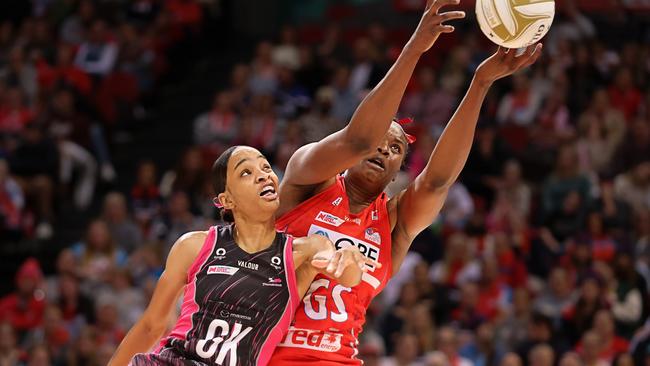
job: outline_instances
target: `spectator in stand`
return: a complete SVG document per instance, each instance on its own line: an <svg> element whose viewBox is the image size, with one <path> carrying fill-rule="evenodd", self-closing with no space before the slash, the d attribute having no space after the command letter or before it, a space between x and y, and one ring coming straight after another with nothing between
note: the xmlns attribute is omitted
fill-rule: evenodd
<svg viewBox="0 0 650 366"><path fill-rule="evenodd" d="M461 180L472 194L477 195L489 207L495 197L495 193L499 186L500 178L503 171L503 164L512 156L505 143L499 136L496 129L490 126L479 127L476 133L476 141L473 146L465 168L462 173Z"/></svg>
<svg viewBox="0 0 650 366"><path fill-rule="evenodd" d="M292 26L284 26L280 33L280 39L279 44L274 47L272 53L272 59L274 64L279 67L283 67L292 70L296 70L300 68L300 59L299 50L296 44L297 40L296 31Z"/></svg>
<svg viewBox="0 0 650 366"><path fill-rule="evenodd" d="M575 50L574 64L569 67L566 73L569 78L572 92L568 94L568 104L572 115L574 116L587 108L591 101L591 97L596 88L603 83L601 76L592 61L592 56L590 46L577 44Z"/></svg>
<svg viewBox="0 0 650 366"><path fill-rule="evenodd" d="M111 192L105 196L103 206L102 218L108 225L111 237L115 240L117 247L130 254L138 247L142 244L142 234L139 228L128 212L127 202L125 197L122 193L116 192Z"/></svg>
<svg viewBox="0 0 650 366"><path fill-rule="evenodd" d="M81 0L78 4L75 13L65 19L60 29L59 37L65 43L73 45L80 45L84 40L85 35L96 15L95 6L93 0Z"/></svg>
<svg viewBox="0 0 650 366"><path fill-rule="evenodd" d="M51 365L52 361L46 344L41 344L31 348L28 353L29 355L28 361L25 366L46 366Z"/></svg>
<svg viewBox="0 0 650 366"><path fill-rule="evenodd" d="M204 182L209 175L205 172L205 164L200 149L192 147L185 150L181 158L174 169L166 172L161 179L160 188L161 195L166 199L170 197L173 192L181 191L186 193L190 199L193 212L198 212L202 202L201 194L203 189Z"/></svg>
<svg viewBox="0 0 650 366"><path fill-rule="evenodd" d="M69 274L62 274L59 281L58 298L50 298L50 301L54 301L61 311L63 320L67 323L67 327L74 337L79 336L83 327L87 324L94 324L95 320L94 307L94 300L81 292L80 287L81 286L79 277Z"/></svg>
<svg viewBox="0 0 650 366"><path fill-rule="evenodd" d="M97 19L93 21L88 33L87 39L81 43L77 52L75 60L75 64L87 73L97 77L103 77L108 75L114 68L117 58L119 49L117 44L112 38L109 32L108 26L105 21Z"/></svg>
<svg viewBox="0 0 650 366"><path fill-rule="evenodd" d="M436 342L437 346L436 348L440 350L447 358L452 365L467 366L471 366L472 362L459 354L460 341L458 338L458 330L451 327L443 327L438 330Z"/></svg>
<svg viewBox="0 0 650 366"><path fill-rule="evenodd" d="M118 324L121 329L128 329L137 322L146 307L145 296L142 291L136 288L129 272L125 269L114 269L110 277L109 287L104 289L96 297L101 301L106 298L111 297L119 300L114 304L117 308Z"/></svg>
<svg viewBox="0 0 650 366"><path fill-rule="evenodd" d="M510 352L505 354L502 358L500 363L498 364L501 366L521 366L523 365L522 360L516 353Z"/></svg>
<svg viewBox="0 0 650 366"><path fill-rule="evenodd" d="M0 108L0 134L5 135L22 135L26 125L33 121L34 117L33 113L26 105L21 89L18 87L10 87L6 93L5 102Z"/></svg>
<svg viewBox="0 0 650 366"><path fill-rule="evenodd" d="M524 181L522 176L521 165L517 160L511 159L506 162L504 166L501 181L499 186L499 190L517 211L519 216L525 218L529 217L531 206L532 193L529 184Z"/></svg>
<svg viewBox="0 0 650 366"><path fill-rule="evenodd" d="M479 366L497 365L500 358L502 358L502 352L499 346L495 341L495 331L493 325L490 323L483 323L478 329L475 338L472 343L466 345L461 348L459 354L464 358L470 362L470 365Z"/></svg>
<svg viewBox="0 0 650 366"><path fill-rule="evenodd" d="M277 71L272 59L272 44L268 42L261 42L257 47L256 56L251 65L251 78L249 79L250 85L250 90L253 95L263 95L272 94L276 91L278 82L277 77Z"/></svg>
<svg viewBox="0 0 650 366"><path fill-rule="evenodd" d="M519 73L513 76L513 90L502 99L497 114L497 119L500 124L513 124L519 126L529 126L534 122L536 114L540 108L543 96L535 89L531 88L530 79L525 73Z"/></svg>
<svg viewBox="0 0 650 366"><path fill-rule="evenodd" d="M456 324L460 330L475 331L481 324L487 320L483 314L479 310L479 288L477 284L473 282L469 282L462 285L460 289L460 293L458 305L453 308L451 315L452 324Z"/></svg>
<svg viewBox="0 0 650 366"><path fill-rule="evenodd" d="M97 162L87 149L91 146L90 128L88 119L77 111L73 94L66 90L59 90L53 95L50 113L45 119L45 124L49 130L50 135L55 139L58 147L60 160L59 164L61 184L71 184L74 171L79 170L79 176L73 189L74 203L79 210L84 210L92 203L96 182Z"/></svg>
<svg viewBox="0 0 650 366"><path fill-rule="evenodd" d="M62 86L69 87L85 97L89 97L92 90L92 80L84 71L74 64L74 50L69 44L62 44L58 46L56 63L52 66L43 61L39 66L39 80L41 87L49 92L54 88Z"/></svg>
<svg viewBox="0 0 650 366"><path fill-rule="evenodd" d="M626 142L621 144L615 156L616 156L611 170L615 173L626 172L633 168L644 161L647 161L650 154L650 119L639 119L634 122L629 130L627 135L624 140Z"/></svg>
<svg viewBox="0 0 650 366"><path fill-rule="evenodd" d="M476 248L472 248L472 241L468 240L467 236L462 233L455 233L446 241L445 256L444 260L435 263L431 268L429 273L429 277L433 283L440 286L453 287L460 287L465 283L477 281L480 277L481 265L474 259Z"/></svg>
<svg viewBox="0 0 650 366"><path fill-rule="evenodd" d="M418 348L421 353L426 353L434 350L435 328L430 304L425 301L420 301L407 315L406 322L402 328L402 332L406 332L414 334L418 340Z"/></svg>
<svg viewBox="0 0 650 366"><path fill-rule="evenodd" d="M457 100L457 96L439 88L437 82L433 68L429 67L423 67L418 71L417 78L417 88L407 93L402 102L401 109L402 114L412 117L416 121L423 124L433 133L440 133L443 127L452 115L453 108Z"/></svg>
<svg viewBox="0 0 650 366"><path fill-rule="evenodd" d="M55 144L44 136L44 130L39 126L29 124L25 132L23 143L17 147L10 157L10 169L25 194L28 205L35 213L39 223L35 233L37 238L46 239L53 235L53 229L50 223L54 218L53 206L54 194L58 173L58 152Z"/></svg>
<svg viewBox="0 0 650 366"><path fill-rule="evenodd" d="M576 301L572 283L565 269L559 266L552 269L549 276L546 287L542 293L535 299L533 307L536 311L552 320L555 325L559 325L563 314Z"/></svg>
<svg viewBox="0 0 650 366"><path fill-rule="evenodd" d="M71 340L71 336L64 323L60 309L54 305L47 305L44 310L43 325L32 332L25 343L32 346L43 345L48 349L49 356L54 364L61 364L65 362L66 352Z"/></svg>
<svg viewBox="0 0 650 366"><path fill-rule="evenodd" d="M133 207L134 217L136 221L139 225L145 236L149 233L151 223L161 214L162 199L157 182L157 178L156 167L154 163L150 161L144 161L139 164L136 175L137 179L136 183L131 190L131 202Z"/></svg>
<svg viewBox="0 0 650 366"><path fill-rule="evenodd" d="M336 125L339 125L350 120L360 100L359 96L350 88L350 69L344 66L340 66L334 71L329 88L332 94L331 101L331 111L329 111L329 116L335 120ZM327 136L324 133L320 138ZM319 89L319 91L324 90L329 90L327 89Z"/></svg>
<svg viewBox="0 0 650 366"><path fill-rule="evenodd" d="M581 335L591 328L594 318L599 310L607 309L609 304L607 302L604 291L604 285L599 277L592 275L581 280L579 290L579 294L575 303L569 308L565 312L563 316L563 330L570 343L574 344L580 339Z"/></svg>
<svg viewBox="0 0 650 366"><path fill-rule="evenodd" d="M603 351L603 341L597 333L593 331L588 331L583 334L581 342L582 345L580 354L583 365L588 366L605 366L611 364L606 360L600 357Z"/></svg>
<svg viewBox="0 0 650 366"><path fill-rule="evenodd" d="M336 67L342 64L347 64L350 59L350 52L347 46L341 39L341 30L339 25L334 23L330 23L324 33L323 39L317 48L317 55L321 60L326 70L332 71Z"/></svg>
<svg viewBox="0 0 650 366"><path fill-rule="evenodd" d="M534 366L554 366L555 354L553 350L549 345L545 344L541 344L534 347L530 352L528 357L529 361L529 365Z"/></svg>
<svg viewBox="0 0 650 366"><path fill-rule="evenodd" d="M0 365L6 365L10 366L19 365L21 360L25 358L25 356L18 347L17 337L11 324L7 322L0 322Z"/></svg>
<svg viewBox="0 0 650 366"><path fill-rule="evenodd" d="M588 215L587 222L587 235L586 239L590 244L592 252L592 258L597 261L610 262L613 260L616 251L619 246L609 233L604 226L602 215L597 212L592 212Z"/></svg>
<svg viewBox="0 0 650 366"><path fill-rule="evenodd" d="M250 99L249 79L251 71L249 65L243 64L238 64L233 67L230 77L230 85L228 90L233 100L234 109L240 111L245 110L246 106Z"/></svg>
<svg viewBox="0 0 650 366"><path fill-rule="evenodd" d="M111 347L113 351L115 350L126 334L126 331L120 327L119 322L118 303L120 299L111 295L107 295L97 299L96 308L96 315L97 343L98 347L107 346Z"/></svg>
<svg viewBox="0 0 650 366"><path fill-rule="evenodd" d="M35 66L31 60L27 57L23 48L19 46L15 46L11 51L7 73L5 77L8 86L19 87L26 99L28 104L32 104L36 99L38 92L38 74Z"/></svg>
<svg viewBox="0 0 650 366"><path fill-rule="evenodd" d="M385 71L378 62L377 50L373 48L373 44L367 37L361 37L355 41L353 53L354 54L355 62L351 69L350 82L350 90L357 95L362 94L371 89L379 82L384 75Z"/></svg>
<svg viewBox="0 0 650 366"><path fill-rule="evenodd" d="M80 274L89 287L88 290L91 291L107 281L113 269L125 266L127 258L125 253L117 247L111 236L106 222L97 219L92 221L89 225L84 239L72 247L76 257L80 265Z"/></svg>
<svg viewBox="0 0 650 366"><path fill-rule="evenodd" d="M8 240L20 240L26 233L27 226L25 220L25 198L22 190L16 181L10 174L8 162L4 159L0 158L0 235Z"/></svg>
<svg viewBox="0 0 650 366"><path fill-rule="evenodd" d="M402 332L406 323L417 304L419 297L418 289L412 281L402 286L399 301L384 318L381 327L381 332L384 338L387 354L391 354L397 348L397 338ZM416 337L416 344L418 341Z"/></svg>
<svg viewBox="0 0 650 366"><path fill-rule="evenodd" d="M617 328L620 334L630 340L635 331L643 325L643 320L646 319L650 311L650 298L648 292L648 285L646 281L639 273L634 265L634 260L631 254L625 251L621 251L616 254L613 263L613 268L615 276L615 285L614 292L610 292L610 300L612 313L617 323Z"/></svg>
<svg viewBox="0 0 650 366"><path fill-rule="evenodd" d="M396 344L394 356L384 357L379 364L381 366L401 366L403 365L420 366L417 360L419 353L418 345L416 336L410 333L402 333L396 336Z"/></svg>
<svg viewBox="0 0 650 366"><path fill-rule="evenodd" d="M225 147L231 144L236 135L237 131L239 117L235 114L232 97L229 92L219 92L215 96L211 110L197 117L194 123L194 143L202 147L204 151L207 160L212 161L212 157L218 156Z"/></svg>
<svg viewBox="0 0 650 366"><path fill-rule="evenodd" d="M278 114L281 118L292 118L298 115L303 111L307 111L311 104L310 95L306 88L297 81L295 75L294 71L286 67L280 67L278 70L278 89L275 95L275 103Z"/></svg>
<svg viewBox="0 0 650 366"><path fill-rule="evenodd" d="M632 207L637 211L647 210L650 209L650 160L637 165L630 171L624 174L619 175L615 180L614 187L615 195Z"/></svg>
<svg viewBox="0 0 650 366"><path fill-rule="evenodd" d="M489 321L501 321L503 316L510 310L512 292L510 287L502 279L500 275L497 260L494 256L489 255L481 258L481 275L479 280L479 293L478 306L477 310L481 316Z"/></svg>
<svg viewBox="0 0 650 366"><path fill-rule="evenodd" d="M630 68L622 67L616 72L613 85L609 89L609 95L612 102L612 106L622 112L628 122L631 122L637 116L642 100L642 95L639 89L634 84L634 80Z"/></svg>
<svg viewBox="0 0 650 366"><path fill-rule="evenodd" d="M624 339L616 335L613 316L609 310L601 310L596 313L591 331L597 335L600 341L600 351L598 355L598 358L610 364L611 364L617 354L628 350L629 346L628 342ZM576 350L580 353L583 351L584 337L583 341L576 346Z"/></svg>
<svg viewBox="0 0 650 366"><path fill-rule="evenodd" d="M546 215L551 215L555 212L559 211L565 202L566 197L572 192L576 192L579 196L580 207L582 210L590 195L590 184L587 178L579 172L578 167L577 153L574 145L566 145L561 147L558 153L555 170L549 178L544 184L543 190L542 205L543 210Z"/></svg>
<svg viewBox="0 0 650 366"><path fill-rule="evenodd" d="M498 344L503 346L506 349L514 349L515 346L525 341L532 317L532 310L530 304L530 296L525 288L519 288L514 291L512 310L505 316L503 321L499 325L497 330Z"/></svg>
<svg viewBox="0 0 650 366"><path fill-rule="evenodd" d="M537 346L544 345L550 345L556 354L560 354L567 349L560 334L554 334L553 327L550 319L540 314L533 314L531 321L527 329L527 337L520 343L516 347L517 352L524 361L525 364L530 364L533 351Z"/></svg>
<svg viewBox="0 0 650 366"><path fill-rule="evenodd" d="M45 298L45 293L41 287L43 279L43 275L39 264L37 260L33 258L29 258L21 265L16 274L16 291L0 299L0 322L9 322L14 329L19 333L19 338L26 332L34 329L42 325L43 319L43 313L46 305Z"/></svg>
<svg viewBox="0 0 650 366"><path fill-rule="evenodd" d="M187 232L198 231L205 229L206 225L203 218L195 216L190 210L190 203L187 194L181 191L172 194L167 204L166 211L161 217L153 221L149 236L153 240L158 240L164 243L166 250L163 252L167 253L171 247L177 240L182 235Z"/></svg>

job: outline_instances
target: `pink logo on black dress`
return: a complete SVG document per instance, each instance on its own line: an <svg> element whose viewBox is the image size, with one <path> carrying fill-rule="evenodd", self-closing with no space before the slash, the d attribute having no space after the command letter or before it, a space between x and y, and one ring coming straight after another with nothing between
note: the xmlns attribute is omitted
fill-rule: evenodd
<svg viewBox="0 0 650 366"><path fill-rule="evenodd" d="M280 287L283 286L281 278L275 277L269 277L268 280L269 281L262 284L264 286Z"/></svg>

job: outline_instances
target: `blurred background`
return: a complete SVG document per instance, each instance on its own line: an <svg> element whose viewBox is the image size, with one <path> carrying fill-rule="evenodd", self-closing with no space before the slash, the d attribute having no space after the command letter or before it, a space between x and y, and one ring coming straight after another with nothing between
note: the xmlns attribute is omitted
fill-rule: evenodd
<svg viewBox="0 0 650 366"><path fill-rule="evenodd" d="M208 172L213 159L231 144L249 144L266 152L280 177L291 154L299 147L344 126L365 94L383 77L416 26L424 5L422 0L2 0L0 12L0 365L105 365L120 340L146 307L171 244L183 233L217 224ZM556 22L545 40L544 56L529 70L495 84L484 104L472 154L459 181L453 186L440 218L416 239L402 269L368 311L359 353L366 365L650 365L649 281L650 275L650 2L646 0L557 1ZM408 131L418 136L407 165L389 191L401 189L422 170L438 137L466 89L476 66L496 49L483 37L473 16L474 0L461 0L469 16L422 57L404 98L398 116L415 118Z"/></svg>

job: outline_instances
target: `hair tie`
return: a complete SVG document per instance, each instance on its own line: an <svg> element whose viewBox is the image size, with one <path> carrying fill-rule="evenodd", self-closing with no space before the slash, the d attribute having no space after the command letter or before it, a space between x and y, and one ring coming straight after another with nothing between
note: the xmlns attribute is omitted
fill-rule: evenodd
<svg viewBox="0 0 650 366"><path fill-rule="evenodd" d="M217 197L216 197L214 198L213 199L213 203L215 207L219 209L223 209L223 205L219 202Z"/></svg>
<svg viewBox="0 0 650 366"><path fill-rule="evenodd" d="M403 127L403 126L414 122L413 118L409 117L406 118L403 118L395 121L399 124L399 125ZM415 136L410 134L405 131L404 131L408 144L412 144L413 143L417 140Z"/></svg>

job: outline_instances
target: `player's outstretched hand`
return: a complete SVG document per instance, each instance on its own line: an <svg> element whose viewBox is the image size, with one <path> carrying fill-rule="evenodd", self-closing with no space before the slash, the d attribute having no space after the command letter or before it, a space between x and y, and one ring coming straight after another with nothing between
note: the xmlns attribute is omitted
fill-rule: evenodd
<svg viewBox="0 0 650 366"><path fill-rule="evenodd" d="M491 56L479 65L475 73L477 78L481 81L486 82L493 82L497 80L513 74L520 70L532 65L540 56L544 45L538 44L529 46L521 55L517 56L517 50L500 47L496 53Z"/></svg>
<svg viewBox="0 0 650 366"><path fill-rule="evenodd" d="M456 11L440 12L441 8L450 5L458 5L461 0L428 0L425 9L424 13L416 29L407 44L407 46L419 52L423 53L429 50L442 33L450 33L454 31L455 27L443 23L450 20L465 18L465 12L461 11Z"/></svg>
<svg viewBox="0 0 650 366"><path fill-rule="evenodd" d="M371 271L375 268L381 268L381 263L378 262L367 257L360 253L359 249L355 246L351 245L338 250L327 260L323 260L325 259L323 255L316 257L312 260L312 265L317 268L324 269L326 273L335 278L341 277L347 267L352 266L356 266L363 272Z"/></svg>

